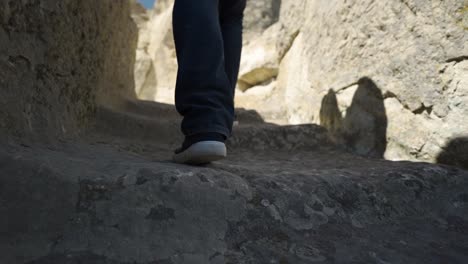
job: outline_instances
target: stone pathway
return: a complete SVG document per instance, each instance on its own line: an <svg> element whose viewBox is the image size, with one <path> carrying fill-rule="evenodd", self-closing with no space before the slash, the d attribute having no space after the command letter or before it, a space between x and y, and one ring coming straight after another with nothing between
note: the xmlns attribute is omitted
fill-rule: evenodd
<svg viewBox="0 0 468 264"><path fill-rule="evenodd" d="M0 149L0 263L59 264L167 264L276 263L280 264L339 263L468 263L468 172L455 168L422 163L395 162L358 157L340 150L328 141L325 130L315 125L281 126L263 123L253 112L239 111L235 134L229 143L230 155L227 160L203 167L194 167L174 164L168 161L172 150L179 143L178 118L171 106L146 102L127 102L119 111L100 107L95 128L79 140L43 145L4 144Z"/></svg>

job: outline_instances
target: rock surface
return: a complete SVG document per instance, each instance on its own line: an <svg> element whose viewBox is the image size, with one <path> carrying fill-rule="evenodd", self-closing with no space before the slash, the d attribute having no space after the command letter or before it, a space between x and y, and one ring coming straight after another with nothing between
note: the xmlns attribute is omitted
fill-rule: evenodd
<svg viewBox="0 0 468 264"><path fill-rule="evenodd" d="M0 147L0 211L2 218L0 245L2 263L62 264L67 263L119 264L128 263L169 263L174 264L199 263L462 263L468 261L468 205L467 200L468 172L455 168L421 163L395 162L357 157L335 148L328 140L325 129L313 125L281 127L250 120L248 112L240 112L240 122L230 143L230 159L204 167L181 166L168 162L169 154L178 142L176 118L168 118L163 122L154 116L176 117L174 110L164 105L146 102L129 102L122 112L102 109L99 113L96 129L81 140L44 145L20 145L13 143Z"/></svg>
<svg viewBox="0 0 468 264"><path fill-rule="evenodd" d="M283 0L278 24L273 26L276 33L266 31L262 38L270 40L265 43L259 42L257 47L247 47L247 51L258 50L275 45L268 36L275 35L278 43L295 38L285 57L280 52L275 57L280 60L277 76L272 76L270 81L276 81L275 87L271 90L268 101L259 100L256 109L264 116L272 116L268 109L271 101L284 103L276 106L282 119L291 124L320 122L321 100L333 89L343 119L362 124L361 130L369 130L366 114L348 117L347 111L351 111L354 93L358 88L358 79L367 78L381 91L387 122L385 159L407 159L433 161L448 146L450 141L465 137L468 130L467 100L468 88L468 45L468 32L466 0L433 1L429 4L418 1L394 1L390 3L375 0L351 1L336 0L327 2L311 1ZM256 68L248 69L241 78L256 79L250 75L262 69L273 60L271 55L259 62L260 56L246 56L243 65L260 65ZM344 138L355 130L344 123L340 130ZM243 98L241 93L237 106L244 106ZM363 134L363 148L367 148ZM264 78L261 70L258 78Z"/></svg>
<svg viewBox="0 0 468 264"><path fill-rule="evenodd" d="M174 90L177 71L177 63L174 42L172 32L172 12L173 0L158 1L155 9L141 11L133 14L139 28L139 33L138 46L136 54L135 75L135 89L138 98L145 100L156 100L162 102L173 103L174 99ZM142 16L146 19L140 19Z"/></svg>
<svg viewBox="0 0 468 264"><path fill-rule="evenodd" d="M256 111L237 109L237 124L228 143L230 158L204 167L193 167L174 164L169 161L172 150L181 143L180 118L172 105L137 100L132 92L133 86L127 83L133 61L126 52L132 42L129 9L139 8L124 1L43 1L10 1L0 4L1 23L0 34L6 33L9 41L0 38L0 70L2 88L0 92L0 119L2 127L0 142L0 263L13 264L251 264L276 263L280 264L341 263L468 263L468 171L453 167L423 163L386 161L382 159L385 136L382 129L385 122L385 96L371 78L361 78L347 89L327 91L320 116L328 130L318 125L279 125L265 122ZM452 142L438 158L442 162L460 166L467 159L454 160L450 157L465 157L466 138ZM257 88L248 89L245 93L273 100L279 99L267 96L278 81L264 84L260 93ZM448 79L458 75L462 61L444 71ZM282 61L298 55L293 43ZM460 81L453 92L452 103L457 105ZM79 136L63 138L61 127ZM344 144L350 150L373 158L358 156L346 150ZM30 105L31 112L23 112L24 105ZM340 115L343 108L347 108L345 119ZM291 70L289 79L298 74ZM30 72L45 67L44 72ZM283 50L281 43L274 49ZM143 12L138 19L146 19ZM305 37L299 33L294 39ZM29 119L35 126L27 126ZM274 103L270 109L274 115Z"/></svg>
<svg viewBox="0 0 468 264"><path fill-rule="evenodd" d="M130 8L128 1L95 1L91 0L77 1L28 1L4 0L0 3L0 133L28 137L42 137L47 136L51 138L75 133L90 121L94 111L96 100L106 100L109 105L115 96L135 97L133 81L132 63L135 59L134 52L136 43L137 31L129 16Z"/></svg>

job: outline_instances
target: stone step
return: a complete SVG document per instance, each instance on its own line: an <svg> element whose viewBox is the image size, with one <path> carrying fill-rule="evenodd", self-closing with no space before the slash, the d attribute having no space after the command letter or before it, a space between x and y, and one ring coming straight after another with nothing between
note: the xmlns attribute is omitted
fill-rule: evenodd
<svg viewBox="0 0 468 264"><path fill-rule="evenodd" d="M151 101L133 100L125 100L122 107L121 111L140 115L145 116L151 118L156 118L174 120L179 120L181 117L177 112L174 105L156 102ZM262 117L254 110L249 110L241 108L237 108L235 112L236 112L236 121L243 124L264 123Z"/></svg>
<svg viewBox="0 0 468 264"><path fill-rule="evenodd" d="M300 149L315 149L319 147L332 147L333 145L328 138L326 130L316 125L282 126L260 122L259 120L255 121L255 117L251 112L243 110L240 122L234 126L233 132L233 136L228 142L228 146L232 148L242 148L259 150L266 149L281 149L285 150ZM97 112L96 130L104 134L136 140L145 141L152 144L162 144L175 146L182 141L183 137L180 131L180 118L174 114L172 118L157 118L162 116L166 117L172 114L163 112L154 111L152 115L148 114L148 106L152 110L159 110L157 105L146 105L145 108L133 108L133 111L119 111L104 107L100 107ZM250 121L243 122L244 118ZM169 111L168 108L162 110Z"/></svg>
<svg viewBox="0 0 468 264"><path fill-rule="evenodd" d="M180 122L180 118L175 118L171 119L162 117L159 112L154 112L153 116L147 115L143 115L135 111L133 112L124 112L101 106L98 108L96 118L95 129L100 133L134 140L147 141L147 143L172 145L182 140L183 136L179 130Z"/></svg>
<svg viewBox="0 0 468 264"><path fill-rule="evenodd" d="M397 162L359 158L345 153L321 151L277 152L247 152L234 154L231 159L205 167L192 167L157 161L119 151L107 146L80 145L75 142L53 150L38 146L0 146L0 234L1 263L16 264L76 264L81 263L104 264L145 264L152 263L185 264L258 263L412 263L417 264L466 263L468 259L468 209L467 204L468 172L453 168L421 163Z"/></svg>

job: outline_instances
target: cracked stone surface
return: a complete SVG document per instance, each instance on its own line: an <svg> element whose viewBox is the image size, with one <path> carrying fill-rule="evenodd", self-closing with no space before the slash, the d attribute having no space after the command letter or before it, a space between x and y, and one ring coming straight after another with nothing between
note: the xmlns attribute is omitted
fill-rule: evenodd
<svg viewBox="0 0 468 264"><path fill-rule="evenodd" d="M52 144L20 144L16 142L4 143L0 149L0 214L2 218L0 245L2 263L32 263L36 264L87 263L105 264L140 263L338 263L465 263L468 259L468 172L457 168L423 163L397 162L359 157L338 148L329 139L325 129L315 126L278 126L251 120L250 113L239 110L239 123L229 144L230 158L201 168L174 164L169 161L171 151L179 142L178 129L149 118L168 110L166 105L146 103L131 103L119 114L101 114L94 129L79 140L59 142ZM149 127L156 135L146 138ZM124 133L109 133L109 127ZM167 134L164 129L174 129Z"/></svg>
<svg viewBox="0 0 468 264"><path fill-rule="evenodd" d="M391 143L383 130L386 118L400 117L400 123L388 122L388 126L424 128L425 121L411 119L413 115L422 116L429 111L436 112L436 107L425 104L405 113L399 93L380 90L372 78L351 79L337 90L327 89L322 113L327 128L316 125L280 125L267 123L257 111L238 109L234 137L228 141L229 159L203 167L178 165L170 162L171 151L181 144L180 118L171 105L137 100L131 95L133 35L127 1L8 0L0 2L0 175L0 264L216 264L405 263L468 263L468 171L455 167L417 162L383 160L382 153ZM463 108L454 108L464 103L466 57L453 53L439 70L448 104L452 107L443 125L456 123L455 129L463 129ZM311 10L319 1L282 1L282 13L305 9L308 13L327 14L340 5L333 1ZM439 162L463 167L466 163L466 138L448 144ZM293 30L295 36L284 44L286 62L301 56L301 45L312 39L306 33ZM424 14L439 3L433 1L431 7L410 1L394 4L412 14ZM342 14L348 19L366 19L356 15L363 6L357 3L351 13ZM419 136L416 150L433 147L425 136ZM371 13L381 9L376 1L365 2ZM444 1L439 7L454 7L457 1ZM413 136L409 130L401 130L402 138ZM298 72L292 72L286 79L294 79ZM333 75L319 73L331 80ZM292 91L288 99L298 95ZM339 115L346 108L346 116ZM423 63L417 67L430 67Z"/></svg>

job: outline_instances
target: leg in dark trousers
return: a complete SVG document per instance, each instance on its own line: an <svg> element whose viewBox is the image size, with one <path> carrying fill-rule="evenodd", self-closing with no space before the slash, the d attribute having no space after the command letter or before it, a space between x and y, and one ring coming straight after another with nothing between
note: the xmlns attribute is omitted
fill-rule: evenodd
<svg viewBox="0 0 468 264"><path fill-rule="evenodd" d="M238 77L240 63L242 46L242 32L243 12L246 6L246 0L220 0L220 21L224 44L225 63L225 67L228 78L231 83L231 88L233 92L235 89Z"/></svg>
<svg viewBox="0 0 468 264"><path fill-rule="evenodd" d="M175 0L173 15L174 36L179 67L176 86L176 107L178 111L184 118L182 124L182 131L186 137L185 147L211 136L221 135L222 140L230 136L234 117L234 91L238 75L242 44L242 21L246 0Z"/></svg>

